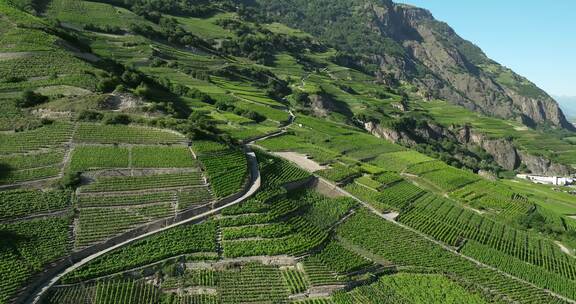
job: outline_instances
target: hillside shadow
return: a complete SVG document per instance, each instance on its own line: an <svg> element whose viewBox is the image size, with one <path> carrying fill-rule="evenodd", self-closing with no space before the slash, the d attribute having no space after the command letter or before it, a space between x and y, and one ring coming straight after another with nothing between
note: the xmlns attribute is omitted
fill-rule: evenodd
<svg viewBox="0 0 576 304"><path fill-rule="evenodd" d="M3 180L9 177L10 176L12 171L14 171L14 167L13 169L10 165L4 163L0 163L0 180Z"/></svg>

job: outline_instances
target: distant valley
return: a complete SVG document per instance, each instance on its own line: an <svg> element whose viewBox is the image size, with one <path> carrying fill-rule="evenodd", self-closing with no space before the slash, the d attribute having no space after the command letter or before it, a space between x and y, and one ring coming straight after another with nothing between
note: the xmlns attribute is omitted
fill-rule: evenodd
<svg viewBox="0 0 576 304"><path fill-rule="evenodd" d="M576 122L576 97L574 96L554 96L554 97L557 101L568 119L573 122Z"/></svg>

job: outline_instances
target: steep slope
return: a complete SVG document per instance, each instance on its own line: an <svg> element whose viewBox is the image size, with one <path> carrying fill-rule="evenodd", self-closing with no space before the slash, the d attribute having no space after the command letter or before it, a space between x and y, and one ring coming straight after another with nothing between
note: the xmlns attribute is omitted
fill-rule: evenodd
<svg viewBox="0 0 576 304"><path fill-rule="evenodd" d="M416 86L420 95L427 99L444 99L482 113L506 119L515 119L529 126L546 125L569 129L573 129L556 103L549 95L521 76L491 60L476 46L458 36L447 24L435 20L429 11L411 6L394 3L388 0L363 0L315 1L293 0L280 2L259 0L259 10L265 9L266 17L315 34L340 49L354 54L361 64L380 76L381 80L386 83L402 81L406 81Z"/></svg>

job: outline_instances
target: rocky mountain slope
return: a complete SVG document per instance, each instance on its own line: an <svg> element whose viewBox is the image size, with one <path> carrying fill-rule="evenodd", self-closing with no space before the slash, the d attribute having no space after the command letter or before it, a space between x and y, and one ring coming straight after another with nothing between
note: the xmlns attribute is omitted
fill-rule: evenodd
<svg viewBox="0 0 576 304"><path fill-rule="evenodd" d="M261 0L257 2L257 11L265 10L265 18L282 22L314 34L351 54L356 61L379 76L381 81L389 84L393 82L407 82L415 86L422 97L429 99L443 99L479 112L501 118L518 120L530 127L547 125L559 128L573 129L555 101L545 92L523 77L491 60L476 46L460 37L447 24L435 20L431 13L426 10L402 4L396 4L389 0L344 0L332 1L325 0L315 1L293 0L278 2Z"/></svg>

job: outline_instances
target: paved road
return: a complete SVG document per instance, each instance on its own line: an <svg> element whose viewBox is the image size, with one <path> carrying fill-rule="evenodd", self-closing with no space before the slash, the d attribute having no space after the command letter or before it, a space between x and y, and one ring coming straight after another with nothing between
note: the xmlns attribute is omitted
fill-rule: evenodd
<svg viewBox="0 0 576 304"><path fill-rule="evenodd" d="M100 251L85 258L71 265L62 272L55 276L38 288L36 292L32 295L27 303L40 303L41 300L44 294L64 276L69 273L97 258L116 249L123 247L133 242L184 224L213 215L219 212L223 209L237 204L244 201L249 198L258 191L261 185L261 178L255 153L248 150L247 154L251 175L250 188L239 198L227 204L204 213L200 214L165 227L139 236L133 238Z"/></svg>

